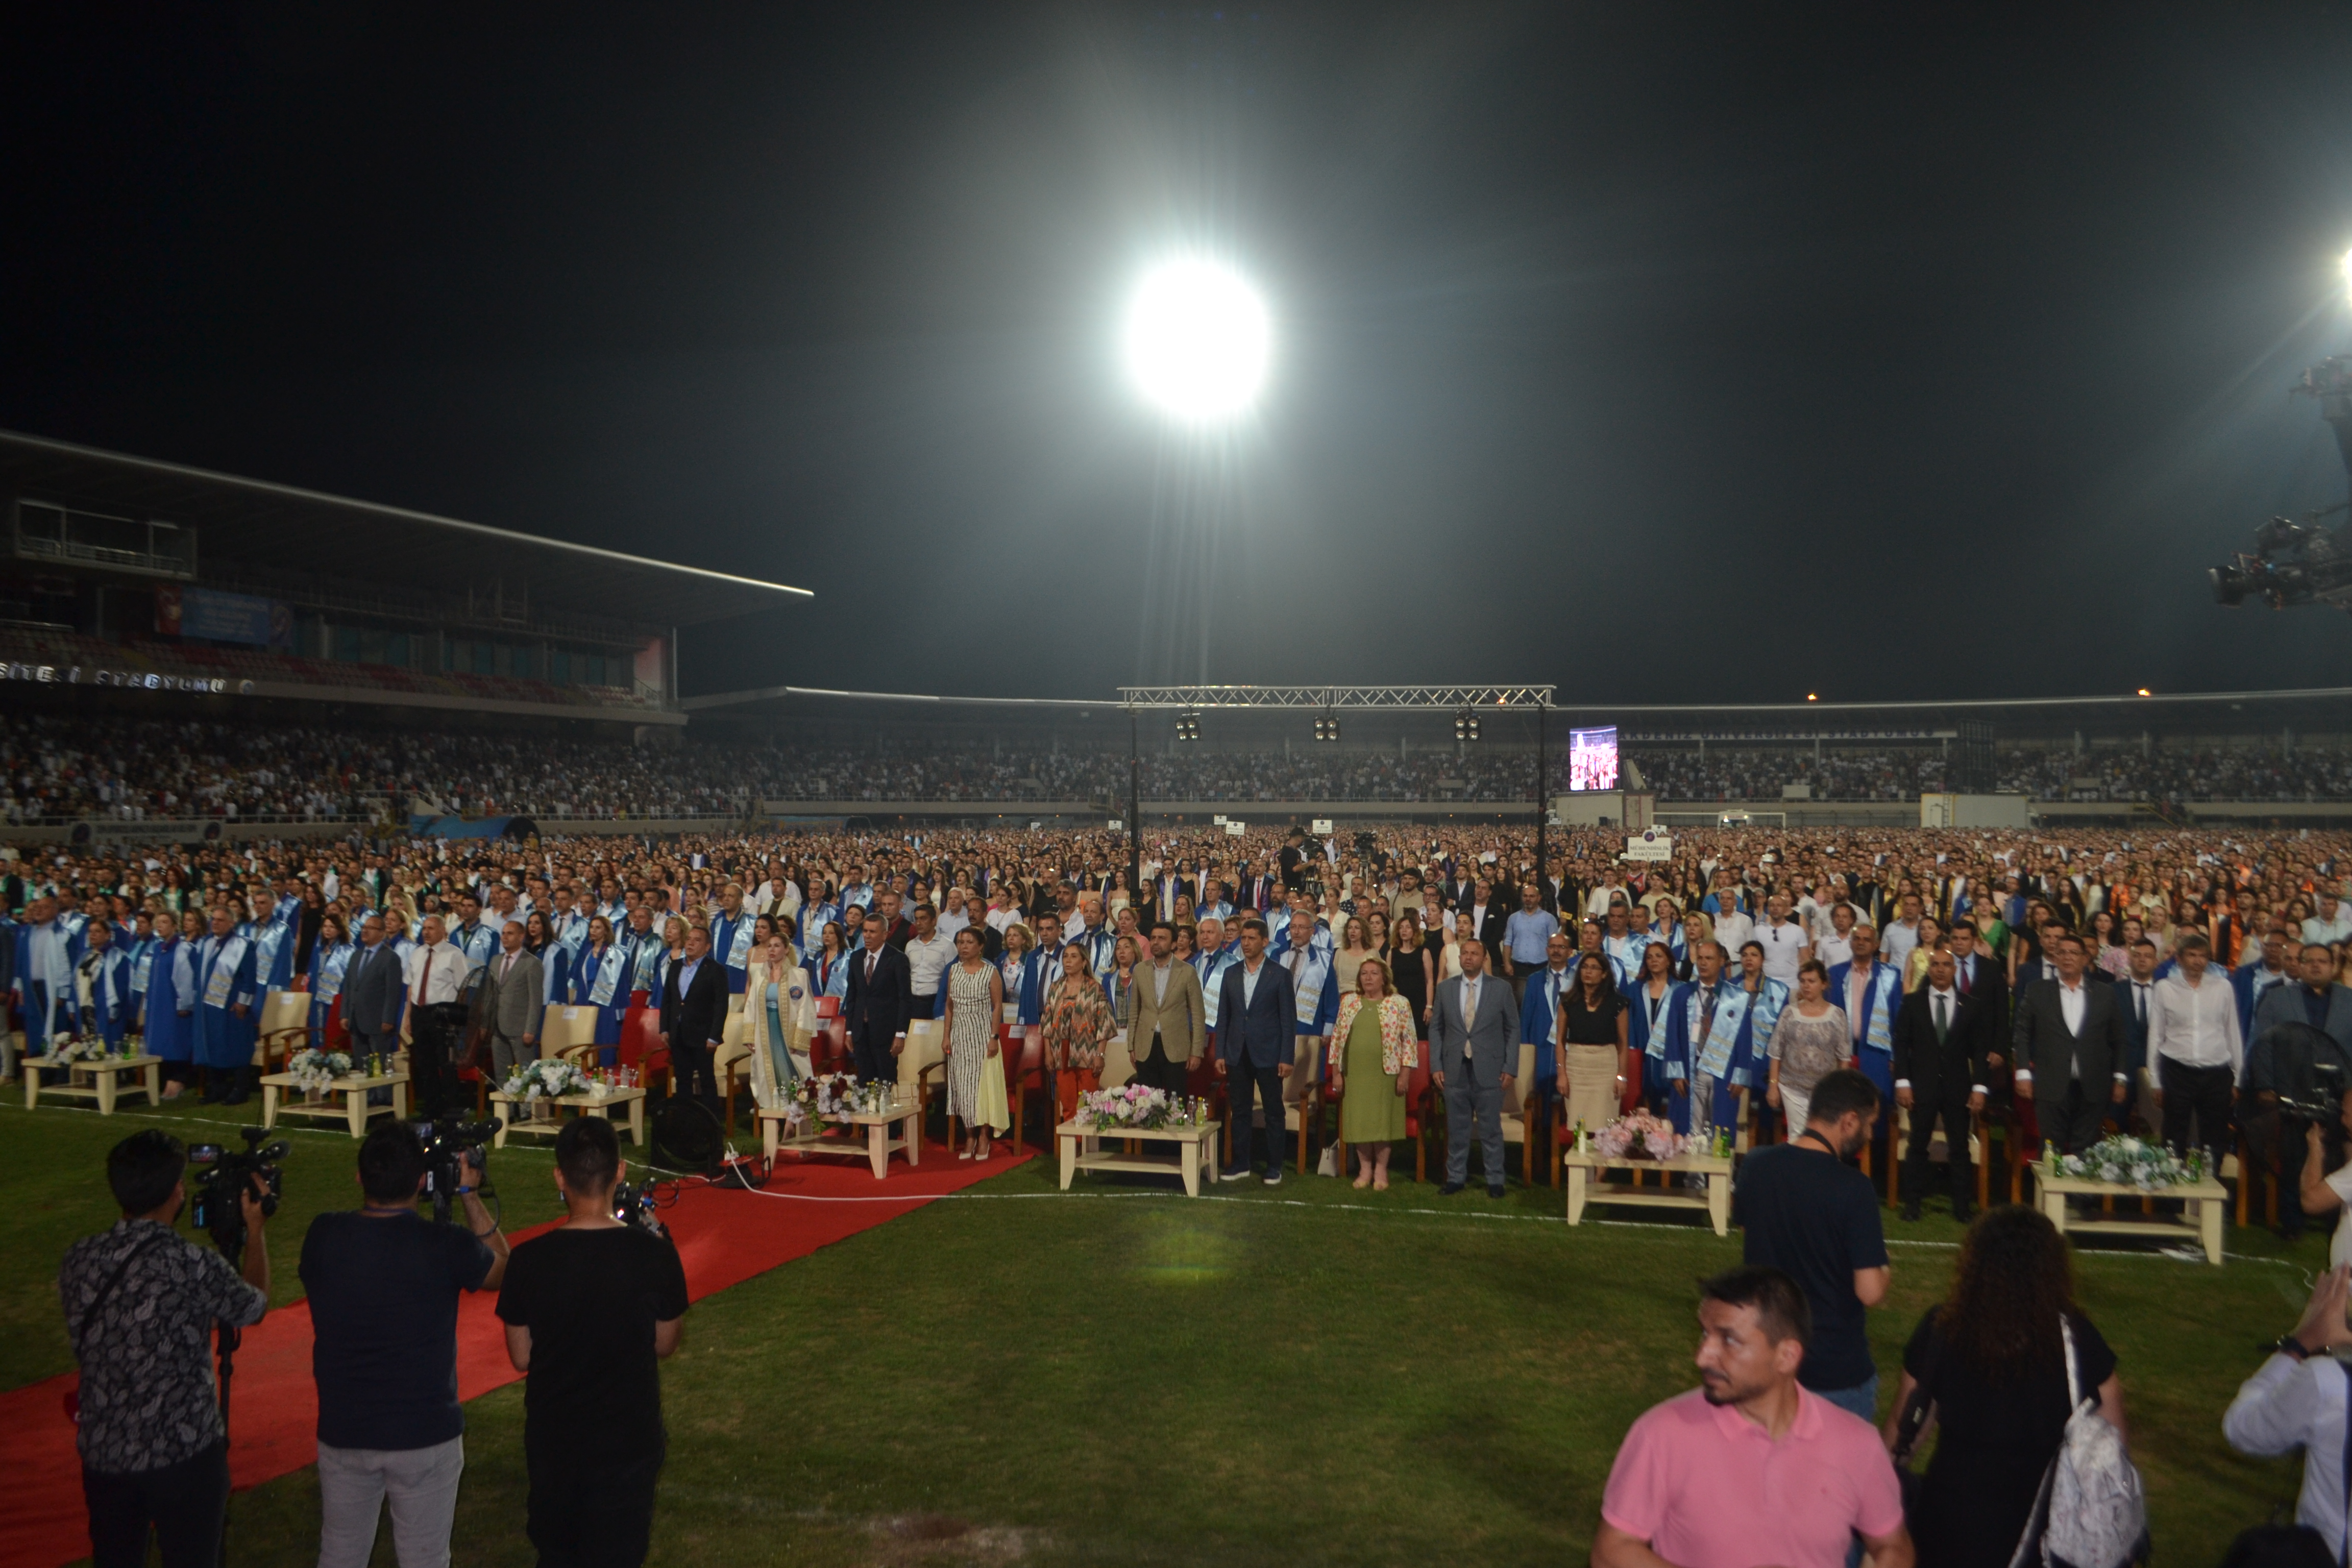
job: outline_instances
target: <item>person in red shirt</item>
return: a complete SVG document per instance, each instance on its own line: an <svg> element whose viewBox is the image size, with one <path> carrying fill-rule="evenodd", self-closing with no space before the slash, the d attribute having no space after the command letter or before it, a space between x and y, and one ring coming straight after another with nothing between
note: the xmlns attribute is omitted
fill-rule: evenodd
<svg viewBox="0 0 2352 1568"><path fill-rule="evenodd" d="M1778 1269L1750 1264L1720 1273L1701 1283L1699 1387L1656 1405L1636 1420L1621 1447L1606 1486L1591 1562L1597 1568L1843 1568L1853 1536L1860 1534L1874 1568L1911 1568L1915 1559L1892 1461L1872 1425L1800 1385L1797 1376L1811 1331L1810 1305L1797 1281Z"/></svg>

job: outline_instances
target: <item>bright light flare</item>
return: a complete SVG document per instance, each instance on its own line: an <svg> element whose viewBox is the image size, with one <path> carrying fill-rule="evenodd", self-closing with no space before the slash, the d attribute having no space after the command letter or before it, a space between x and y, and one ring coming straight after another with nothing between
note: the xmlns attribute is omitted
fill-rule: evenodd
<svg viewBox="0 0 2352 1568"><path fill-rule="evenodd" d="M2346 280L2348 298L2352 298L2352 251L2347 251L2339 265L2340 270Z"/></svg>
<svg viewBox="0 0 2352 1568"><path fill-rule="evenodd" d="M1170 416L1187 424L1209 424L1240 416L1254 404L1265 384L1271 356L1271 324L1264 300L1241 277L1221 264L1202 258L1184 258L1160 265L1143 278L1129 302L1123 333L1123 354L1127 371L1140 395Z"/></svg>

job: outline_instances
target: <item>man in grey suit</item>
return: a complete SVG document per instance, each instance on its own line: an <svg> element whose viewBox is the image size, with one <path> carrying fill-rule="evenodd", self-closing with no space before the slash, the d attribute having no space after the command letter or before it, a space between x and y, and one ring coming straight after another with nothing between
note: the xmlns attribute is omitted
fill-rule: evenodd
<svg viewBox="0 0 2352 1568"><path fill-rule="evenodd" d="M544 1008L542 963L540 958L525 949L523 923L509 920L500 931L501 952L486 964L476 995L473 1023L489 1033L495 1078L502 1083L522 1064L537 1059L537 1046Z"/></svg>
<svg viewBox="0 0 2352 1568"><path fill-rule="evenodd" d="M2015 1064L2014 1091L2018 1099L2034 1102L2042 1136L2068 1153L2078 1152L2098 1140L2105 1118L2112 1111L2118 1116L2128 1091L2126 1027L2112 985L2086 973L2086 949L2079 934L2063 932L2050 957L2058 977L2034 981L2021 991L2012 1029Z"/></svg>
<svg viewBox="0 0 2352 1568"><path fill-rule="evenodd" d="M1432 1078L1445 1098L1448 1121L1447 1172L1441 1195L1457 1194L1466 1185L1474 1110L1478 1138L1484 1148L1488 1196L1499 1199L1505 1194L1505 1152L1500 1109L1513 1080L1519 1034L1517 1010L1507 981L1486 973L1485 943L1473 938L1460 944L1461 974L1440 984L1430 1030Z"/></svg>
<svg viewBox="0 0 2352 1568"><path fill-rule="evenodd" d="M385 939L383 918L371 913L361 925L361 947L347 964L341 996L343 1021L352 1037L352 1051L356 1058L379 1052L388 1058L400 1049L399 1032L405 998L403 963L399 953Z"/></svg>

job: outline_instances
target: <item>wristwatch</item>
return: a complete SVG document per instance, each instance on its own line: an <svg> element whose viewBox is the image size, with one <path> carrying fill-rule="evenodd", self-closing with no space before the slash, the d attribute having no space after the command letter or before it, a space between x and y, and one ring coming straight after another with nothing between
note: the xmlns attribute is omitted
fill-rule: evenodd
<svg viewBox="0 0 2352 1568"><path fill-rule="evenodd" d="M2276 1352L2285 1354L2298 1362L2306 1361L2314 1352L2290 1334L2283 1336L2267 1348Z"/></svg>

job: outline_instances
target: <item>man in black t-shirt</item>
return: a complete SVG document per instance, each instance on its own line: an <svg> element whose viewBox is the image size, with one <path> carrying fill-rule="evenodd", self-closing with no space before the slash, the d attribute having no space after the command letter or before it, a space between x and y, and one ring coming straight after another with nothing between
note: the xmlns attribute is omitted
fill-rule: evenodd
<svg viewBox="0 0 2352 1568"><path fill-rule="evenodd" d="M463 1415L457 1394L455 1338L459 1293L499 1287L509 1259L509 1245L472 1184L460 1188L464 1226L434 1224L415 1209L428 1173L418 1135L404 1121L377 1123L362 1144L357 1163L363 1208L319 1215L306 1235L299 1265L314 1326L313 1370L319 1395L318 1464L321 1500L320 1568L366 1568L387 1499L400 1568L447 1568L454 1506L464 1467Z"/></svg>
<svg viewBox="0 0 2352 1568"><path fill-rule="evenodd" d="M657 1363L677 1348L688 1300L682 1265L670 1240L615 1220L611 1198L622 1169L617 1142L609 1120L584 1116L565 1126L555 1142L555 1180L569 1214L562 1226L517 1247L498 1304L513 1366L527 1373L525 1445L530 1485L527 1528L541 1563L628 1568L646 1560L656 1484L665 1451Z"/></svg>
<svg viewBox="0 0 2352 1568"><path fill-rule="evenodd" d="M1879 1090L1863 1073L1846 1068L1825 1075L1813 1088L1805 1129L1793 1140L1750 1152L1741 1166L1734 1193L1734 1218L1743 1228L1745 1262L1776 1267L1800 1282L1811 1304L1814 1329L1798 1375L1801 1385L1874 1425L1878 1380L1865 1330L1865 1310L1885 1300L1891 1276L1875 1190L1868 1178L1844 1163L1864 1148L1880 1109Z"/></svg>

